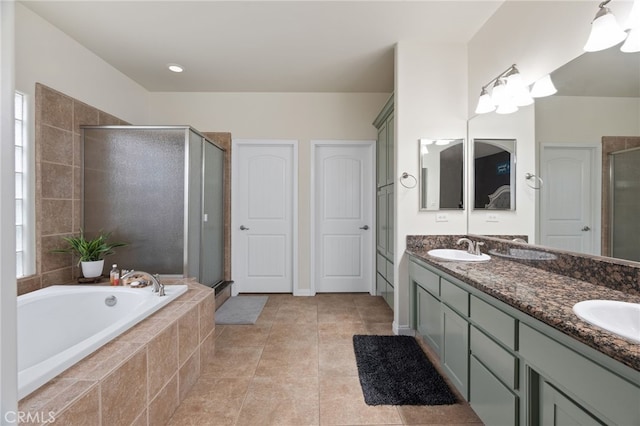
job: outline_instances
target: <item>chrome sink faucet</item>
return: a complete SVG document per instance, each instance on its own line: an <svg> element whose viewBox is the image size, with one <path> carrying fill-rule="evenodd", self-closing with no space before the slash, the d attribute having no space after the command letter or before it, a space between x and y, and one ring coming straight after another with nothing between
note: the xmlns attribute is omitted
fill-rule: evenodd
<svg viewBox="0 0 640 426"><path fill-rule="evenodd" d="M463 243L467 243L468 245L467 252L470 254L479 256L483 254L482 253L480 249L480 247L484 245L486 243L480 242L474 242L468 238L462 238L457 241L458 245Z"/></svg>
<svg viewBox="0 0 640 426"><path fill-rule="evenodd" d="M152 274L142 271L133 270L128 272L121 277L121 281L131 277L140 276L145 276L149 278L152 283L153 288L151 292L158 293L158 296L165 296L164 285L160 282L158 274Z"/></svg>
<svg viewBox="0 0 640 426"><path fill-rule="evenodd" d="M460 238L457 242L458 246L459 245L463 243L467 243L468 245L467 252L470 254L476 254L476 250L474 242L468 238Z"/></svg>

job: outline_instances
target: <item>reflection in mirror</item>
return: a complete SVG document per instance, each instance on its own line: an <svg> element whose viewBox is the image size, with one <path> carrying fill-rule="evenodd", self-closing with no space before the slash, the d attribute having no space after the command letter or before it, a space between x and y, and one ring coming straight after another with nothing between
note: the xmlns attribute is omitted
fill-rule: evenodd
<svg viewBox="0 0 640 426"><path fill-rule="evenodd" d="M420 211L432 210L464 209L464 139L419 139L420 175L419 179L420 187Z"/></svg>
<svg viewBox="0 0 640 426"><path fill-rule="evenodd" d="M515 210L515 139L474 139L473 144L473 205L473 209L510 210Z"/></svg>
<svg viewBox="0 0 640 426"><path fill-rule="evenodd" d="M539 193L540 204L538 218L539 240L542 245L574 251L638 261L640 257L638 252L636 219L616 221L614 216L623 217L627 215L635 217L630 204L616 204L613 195L617 188L638 188L632 198L640 199L640 181L637 177L620 179L610 173L610 159L619 158L616 154L640 146L640 53L624 53L616 48L583 54L550 74L559 92L552 97L535 100L536 139L539 146L539 174L545 183ZM622 236L635 237L632 251L615 247L616 241L626 245ZM554 167L560 154L572 167ZM629 155L630 162L639 170L640 164ZM565 219L573 212L573 222Z"/></svg>

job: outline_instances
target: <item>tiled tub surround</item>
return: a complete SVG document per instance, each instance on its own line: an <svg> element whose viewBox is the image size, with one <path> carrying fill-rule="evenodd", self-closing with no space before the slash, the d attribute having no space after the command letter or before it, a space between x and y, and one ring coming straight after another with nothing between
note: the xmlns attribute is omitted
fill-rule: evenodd
<svg viewBox="0 0 640 426"><path fill-rule="evenodd" d="M165 424L199 377L202 363L214 355L214 322L215 302L213 290L192 280L180 279L176 280L162 280L166 284L185 284L190 287L186 293L52 380L41 388L19 402L19 411L40 414L46 420L51 411L55 419L54 425L158 425Z"/></svg>
<svg viewBox="0 0 640 426"><path fill-rule="evenodd" d="M558 259L551 261L513 261L494 256L487 262L458 262L442 261L427 255L428 250L435 248L453 248L459 236L407 236L407 252L411 255L527 314L572 337L598 351L640 372L640 346L614 334L579 319L572 311L573 304L583 300L604 299L640 303L640 294L638 284L639 267L633 267L632 263L583 255L572 255L566 252L558 251L486 237L469 236L472 240L486 242L482 252L493 250L505 250L510 247L534 249L556 254ZM597 283L602 276L602 284Z"/></svg>

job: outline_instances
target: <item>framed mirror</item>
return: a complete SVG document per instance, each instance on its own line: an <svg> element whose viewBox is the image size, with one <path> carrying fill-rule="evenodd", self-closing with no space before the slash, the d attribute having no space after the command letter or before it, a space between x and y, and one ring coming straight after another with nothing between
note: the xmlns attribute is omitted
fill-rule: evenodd
<svg viewBox="0 0 640 426"><path fill-rule="evenodd" d="M472 174L473 178L472 205L474 210L482 209L493 210L515 210L516 187L515 187L516 139L474 139L472 146L473 169Z"/></svg>
<svg viewBox="0 0 640 426"><path fill-rule="evenodd" d="M419 211L448 210L464 210L464 139L419 139L419 156L420 162L419 179L419 190L420 194Z"/></svg>

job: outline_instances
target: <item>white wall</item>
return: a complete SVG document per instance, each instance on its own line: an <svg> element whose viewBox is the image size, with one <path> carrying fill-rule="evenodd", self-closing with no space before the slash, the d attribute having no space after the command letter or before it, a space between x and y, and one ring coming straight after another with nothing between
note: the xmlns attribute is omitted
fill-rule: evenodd
<svg viewBox="0 0 640 426"><path fill-rule="evenodd" d="M33 117L33 102L36 82L44 84L56 90L129 122L136 124L143 122L146 118L147 100L147 91L142 87L23 5L18 3L16 7L16 29L15 33L16 49L16 89L28 95L30 107L30 116Z"/></svg>
<svg viewBox="0 0 640 426"><path fill-rule="evenodd" d="M575 97L551 96L537 101L535 105L535 130L537 143L600 143L602 136L640 136L640 98L588 97L583 96Z"/></svg>
<svg viewBox="0 0 640 426"><path fill-rule="evenodd" d="M535 235L535 211L536 191L526 185L525 173L535 173L536 167L535 160L536 154L534 106L522 107L517 113L506 115L500 115L493 113L477 116L470 120L468 128L470 142L476 139L516 139L516 156L515 173L516 202L514 211L500 210L469 210L468 233L472 234L493 235L529 235L529 241L533 242ZM473 178L471 168L468 168L469 195L467 199L467 205L472 206ZM473 161L470 152L468 158Z"/></svg>
<svg viewBox="0 0 640 426"><path fill-rule="evenodd" d="M376 140L377 132L372 123L389 97L387 93L157 93L150 93L149 124L188 124L203 132L214 131L229 131L234 139L292 139L298 141L298 237L299 261L298 268L299 278L298 287L303 295L310 287L311 225L310 221L311 155L310 140Z"/></svg>
<svg viewBox="0 0 640 426"><path fill-rule="evenodd" d="M396 125L395 146L395 208L394 275L395 289L394 330L402 334L410 332L408 269L408 259L404 253L406 246L406 236L412 234L466 234L466 214L462 211L447 211L448 222L435 222L437 212L419 212L419 188L407 189L400 185L398 178L404 171L419 177L418 139L422 138L439 139L466 139L467 113L467 50L464 44L432 44L414 41L401 41L396 45L395 66L395 121Z"/></svg>
<svg viewBox="0 0 640 426"><path fill-rule="evenodd" d="M506 1L469 42L469 78L468 82L469 94L469 116L473 116L481 88L493 78L513 64L517 64L525 82L530 83L558 68L583 53L583 47L589 34L591 22L595 16L600 1L581 0L579 1ZM618 18L620 22L624 22L630 10L631 2L620 0L608 5Z"/></svg>

